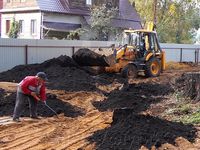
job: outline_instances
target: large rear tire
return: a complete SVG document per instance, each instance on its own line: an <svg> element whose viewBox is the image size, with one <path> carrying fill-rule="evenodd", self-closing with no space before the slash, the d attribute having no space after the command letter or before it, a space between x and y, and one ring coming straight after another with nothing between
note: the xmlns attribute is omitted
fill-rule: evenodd
<svg viewBox="0 0 200 150"><path fill-rule="evenodd" d="M137 77L138 74L136 66L133 64L129 64L125 66L121 71L122 77L127 78L133 79Z"/></svg>
<svg viewBox="0 0 200 150"><path fill-rule="evenodd" d="M155 57L151 58L148 62L147 60L145 70L145 75L148 77L156 77L160 75L161 71L161 63L159 59Z"/></svg>

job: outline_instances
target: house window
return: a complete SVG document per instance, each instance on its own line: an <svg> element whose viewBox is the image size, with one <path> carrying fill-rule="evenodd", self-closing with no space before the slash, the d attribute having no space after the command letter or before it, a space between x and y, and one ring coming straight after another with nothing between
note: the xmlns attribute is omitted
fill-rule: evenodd
<svg viewBox="0 0 200 150"><path fill-rule="evenodd" d="M25 2L27 0L20 0L20 2Z"/></svg>
<svg viewBox="0 0 200 150"><path fill-rule="evenodd" d="M7 3L10 3L11 0L7 0Z"/></svg>
<svg viewBox="0 0 200 150"><path fill-rule="evenodd" d="M19 20L19 27L20 25L19 29L19 33L23 33L24 31L24 20Z"/></svg>
<svg viewBox="0 0 200 150"><path fill-rule="evenodd" d="M86 4L88 5L92 5L92 0L86 0Z"/></svg>
<svg viewBox="0 0 200 150"><path fill-rule="evenodd" d="M31 20L31 34L36 34L36 20Z"/></svg>
<svg viewBox="0 0 200 150"><path fill-rule="evenodd" d="M6 33L8 33L10 29L10 20L6 20Z"/></svg>

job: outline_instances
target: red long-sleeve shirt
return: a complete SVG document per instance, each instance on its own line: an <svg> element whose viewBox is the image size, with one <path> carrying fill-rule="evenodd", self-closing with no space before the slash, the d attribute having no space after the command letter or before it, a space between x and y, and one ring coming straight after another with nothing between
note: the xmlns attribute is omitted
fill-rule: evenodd
<svg viewBox="0 0 200 150"><path fill-rule="evenodd" d="M46 93L45 89L46 89L44 82L43 81L40 85L39 82L39 81L36 76L28 76L24 78L19 84L19 85L21 88L21 90L23 94L27 94L30 95L32 91L33 92L36 92L39 96L41 100L45 101L46 99Z"/></svg>

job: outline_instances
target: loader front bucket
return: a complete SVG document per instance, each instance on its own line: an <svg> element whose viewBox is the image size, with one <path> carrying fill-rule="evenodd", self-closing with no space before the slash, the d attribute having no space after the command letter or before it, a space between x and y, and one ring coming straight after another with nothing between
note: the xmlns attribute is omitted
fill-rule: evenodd
<svg viewBox="0 0 200 150"><path fill-rule="evenodd" d="M112 65L115 61L114 55L107 56L98 54L93 51L86 48L81 48L83 49L79 49L72 57L77 64L81 66L108 66Z"/></svg>

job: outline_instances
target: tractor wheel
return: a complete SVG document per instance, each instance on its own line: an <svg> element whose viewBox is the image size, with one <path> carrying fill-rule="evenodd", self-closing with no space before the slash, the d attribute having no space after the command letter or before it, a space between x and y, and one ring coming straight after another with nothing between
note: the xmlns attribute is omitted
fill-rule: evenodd
<svg viewBox="0 0 200 150"><path fill-rule="evenodd" d="M161 65L160 60L155 57L151 58L148 62L147 60L145 70L145 75L148 77L156 77L160 75L161 71Z"/></svg>
<svg viewBox="0 0 200 150"><path fill-rule="evenodd" d="M137 77L137 70L136 66L132 64L129 64L125 66L121 71L122 77L127 78L128 78L132 79Z"/></svg>

